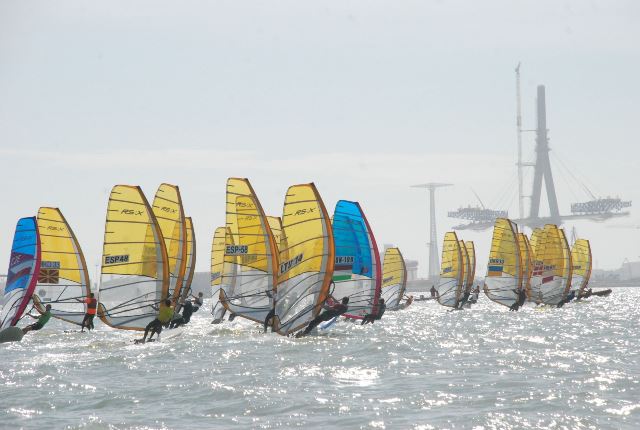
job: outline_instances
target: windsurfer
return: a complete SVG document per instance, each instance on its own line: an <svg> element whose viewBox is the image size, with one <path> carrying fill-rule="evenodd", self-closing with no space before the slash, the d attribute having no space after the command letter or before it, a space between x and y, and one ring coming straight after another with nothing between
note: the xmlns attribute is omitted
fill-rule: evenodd
<svg viewBox="0 0 640 430"><path fill-rule="evenodd" d="M149 340L152 338L154 333L158 335L161 333L163 325L166 325L170 323L173 317L173 308L171 305L171 299L165 299L163 303L160 304L158 312L158 316L147 325L145 329L144 335L142 339L136 341L136 343L145 343L148 334L151 330L151 334Z"/></svg>
<svg viewBox="0 0 640 430"><path fill-rule="evenodd" d="M412 295L410 295L409 297L408 295L406 302L400 305L399 304L399 309L405 309L411 305L414 299Z"/></svg>
<svg viewBox="0 0 640 430"><path fill-rule="evenodd" d="M580 299L585 299L589 297L593 294L592 288L589 288L584 294L580 295L579 296Z"/></svg>
<svg viewBox="0 0 640 430"><path fill-rule="evenodd" d="M380 320L385 312L386 310L386 305L384 301L385 300L381 298L377 306L377 311L374 315L374 313L365 315L362 321L361 325L364 325L368 323L372 323L373 324L376 320Z"/></svg>
<svg viewBox="0 0 640 430"><path fill-rule="evenodd" d="M186 300L182 306L182 315L180 315L176 318L171 320L169 327L170 329L180 327L178 326L184 325L190 322L190 319L194 311L194 308L190 300Z"/></svg>
<svg viewBox="0 0 640 430"><path fill-rule="evenodd" d="M468 301L471 294L471 291L465 291L465 292L462 298L458 304L457 308L459 309L463 309L464 306L467 302Z"/></svg>
<svg viewBox="0 0 640 430"><path fill-rule="evenodd" d="M295 337L301 337L308 334L321 323L325 321L328 321L345 313L348 309L349 297L343 297L341 302L337 302L333 296L330 295L325 303L325 310L311 321L305 329L304 331L298 333Z"/></svg>
<svg viewBox="0 0 640 430"><path fill-rule="evenodd" d="M199 292L197 297L193 295L191 296L194 298L195 304L193 307L193 312L197 312L199 309L199 308L203 306L203 293L201 292Z"/></svg>
<svg viewBox="0 0 640 430"><path fill-rule="evenodd" d="M35 330L41 330L49 320L51 316L51 308L52 308L50 304L48 304L44 313L38 317L30 314L26 314L31 317L38 320L36 322L23 328L22 330L24 335L30 331Z"/></svg>
<svg viewBox="0 0 640 430"><path fill-rule="evenodd" d="M434 285L433 284L430 290L431 298L434 299L436 298L436 295L437 291Z"/></svg>
<svg viewBox="0 0 640 430"><path fill-rule="evenodd" d="M517 289L513 290L517 297L513 304L510 306L509 310L512 311L518 311L521 306L523 305L526 300L526 293L525 291L522 287L521 289Z"/></svg>
<svg viewBox="0 0 640 430"><path fill-rule="evenodd" d="M85 326L89 330L94 329L93 320L96 314L97 306L97 300L94 296L94 293L90 293L88 297L82 301L87 304L87 310L84 316L81 326L81 332L85 332L84 331Z"/></svg>
<svg viewBox="0 0 640 430"><path fill-rule="evenodd" d="M265 318L263 325L263 333L267 333L267 327L271 326L272 328L273 324L273 319L275 315L275 309L272 308L268 313L266 317Z"/></svg>
<svg viewBox="0 0 640 430"><path fill-rule="evenodd" d="M557 305L558 308L560 308L574 299L576 294L574 290L571 290L564 299L560 301Z"/></svg>
<svg viewBox="0 0 640 430"><path fill-rule="evenodd" d="M526 290L523 288L519 290L518 302L518 306L519 308L523 306L527 299L527 297Z"/></svg>
<svg viewBox="0 0 640 430"><path fill-rule="evenodd" d="M475 289L473 291L470 301L470 303L474 304L477 303L477 302L479 298L480 288L478 284Z"/></svg>

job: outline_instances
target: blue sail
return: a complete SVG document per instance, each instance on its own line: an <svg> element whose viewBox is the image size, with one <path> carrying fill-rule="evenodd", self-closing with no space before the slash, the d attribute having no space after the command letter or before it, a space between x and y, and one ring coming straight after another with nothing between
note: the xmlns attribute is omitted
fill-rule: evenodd
<svg viewBox="0 0 640 430"><path fill-rule="evenodd" d="M0 329L16 325L28 304L36 284L40 265L40 240L35 216L19 219L16 228L12 246L6 285L4 293L4 300L5 304L0 315Z"/></svg>
<svg viewBox="0 0 640 430"><path fill-rule="evenodd" d="M333 280L335 284L333 295L338 300L345 296L350 298L348 316L361 319L365 314L371 313L378 300L380 279L380 259L376 244L366 219L359 204L355 202L340 200L336 205L332 222L335 248L335 263Z"/></svg>

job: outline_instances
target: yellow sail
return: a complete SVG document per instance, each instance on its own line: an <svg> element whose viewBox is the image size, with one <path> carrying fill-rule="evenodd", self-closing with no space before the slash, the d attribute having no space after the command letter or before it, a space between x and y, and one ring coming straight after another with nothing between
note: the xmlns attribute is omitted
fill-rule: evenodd
<svg viewBox="0 0 640 430"><path fill-rule="evenodd" d="M139 186L116 185L111 192L108 205L105 229L101 275L100 304L100 317L106 324L120 329L143 330L156 316L159 303L168 296L169 282L168 260L164 241L157 221L149 204Z"/></svg>
<svg viewBox="0 0 640 430"><path fill-rule="evenodd" d="M272 216L267 216L267 220L274 238L275 243L280 251L283 240L282 229L282 222L280 217Z"/></svg>
<svg viewBox="0 0 640 430"><path fill-rule="evenodd" d="M522 273L517 231L517 227L512 221L502 218L498 218L495 223L493 233L492 240L484 286L484 292L491 300L504 306L511 307L518 299L518 294L522 287L521 277Z"/></svg>
<svg viewBox="0 0 640 430"><path fill-rule="evenodd" d="M462 239L459 241L462 259L461 260L462 264L462 268L461 275L459 281L461 290L464 295L465 290L466 291L469 274L470 266L470 262L469 257L465 243Z"/></svg>
<svg viewBox="0 0 640 430"><path fill-rule="evenodd" d="M227 227L218 227L215 231L212 244L211 257L211 278L212 300L212 308L211 312L214 320L221 321L225 314L226 310L220 301L220 289L223 288L222 281L222 276L225 257L224 255L225 249L225 242L227 234ZM233 237L229 231L228 237Z"/></svg>
<svg viewBox="0 0 640 430"><path fill-rule="evenodd" d="M522 277L521 279L522 285L526 292L528 298L532 297L531 296L531 278L533 271L533 258L532 253L531 246L527 237L524 233L518 233L518 242L520 254L520 258L522 266Z"/></svg>
<svg viewBox="0 0 640 430"><path fill-rule="evenodd" d="M562 275L564 288L563 294L563 298L565 298L572 288L573 263L572 260L571 249L567 238L564 229L558 228L559 233L562 247L563 255L564 270Z"/></svg>
<svg viewBox="0 0 640 430"><path fill-rule="evenodd" d="M405 263L402 254L398 248L388 248L384 253L382 283L381 296L384 300L387 308L391 310L397 308L400 304L405 292L407 280L407 273Z"/></svg>
<svg viewBox="0 0 640 430"><path fill-rule="evenodd" d="M476 264L476 259L474 241L466 241L465 246L468 257L469 263L469 267L468 272L465 292L471 292L475 278Z"/></svg>
<svg viewBox="0 0 640 430"><path fill-rule="evenodd" d="M577 290L578 296L584 293L586 287L589 281L592 269L592 257L590 243L587 239L577 239L573 246L571 251L572 257L573 271L572 284L571 288Z"/></svg>
<svg viewBox="0 0 640 430"><path fill-rule="evenodd" d="M181 302L184 302L188 297L191 292L191 286L195 272L196 256L196 245L192 219L191 217L185 217L186 237L186 265L185 272L181 289ZM180 309L176 308L176 312Z"/></svg>
<svg viewBox="0 0 640 430"><path fill-rule="evenodd" d="M529 285L530 291L529 300L538 304L542 303L542 298L541 287L544 269L544 263L542 257L542 252L543 244L546 240L546 234L544 229L536 228L532 233L530 241L531 256L533 265L531 279Z"/></svg>
<svg viewBox="0 0 640 430"><path fill-rule="evenodd" d="M319 312L328 295L333 274L335 254L332 227L329 216L314 183L291 186L287 192L283 209L283 233L287 243L287 249L282 249L278 275L277 298L275 308L276 322L275 327L280 334L285 335L294 332L307 325Z"/></svg>
<svg viewBox="0 0 640 430"><path fill-rule="evenodd" d="M544 236L545 230L542 228L537 228L533 230L530 241L530 244L533 251L535 254L538 250L538 249L544 241Z"/></svg>
<svg viewBox="0 0 640 430"><path fill-rule="evenodd" d="M256 195L248 180L240 178L230 178L227 182L226 220L227 232L222 282L227 287L221 290L222 302L226 309L239 316L262 323L273 308L278 264L278 252L267 219Z"/></svg>
<svg viewBox="0 0 640 430"><path fill-rule="evenodd" d="M41 263L38 278L33 297L34 305L39 312L44 313L46 304L52 304L52 316L71 323L81 325L87 306L84 302L91 292L89 276L85 259L79 244L71 228L58 208L41 207L38 212L37 222L41 243Z"/></svg>
<svg viewBox="0 0 640 430"><path fill-rule="evenodd" d="M553 305L557 305L560 301L564 299L570 288L571 270L571 256L567 241L563 231L555 225L549 224L544 226L544 234L538 242L536 248L536 260L541 260L543 264L540 283L540 291L541 301L546 304Z"/></svg>
<svg viewBox="0 0 640 430"><path fill-rule="evenodd" d="M162 183L157 191L153 203L153 211L163 236L168 257L168 261L170 276L170 284L169 291L174 305L178 302L183 284L183 280L185 276L187 255L186 242L186 234L185 217L180 192L178 187L174 185Z"/></svg>
<svg viewBox="0 0 640 430"><path fill-rule="evenodd" d="M440 281L437 287L437 293L438 302L442 305L450 307L456 307L461 299L463 289L459 280L463 272L463 257L459 241L455 232L447 232L444 237L440 277Z"/></svg>

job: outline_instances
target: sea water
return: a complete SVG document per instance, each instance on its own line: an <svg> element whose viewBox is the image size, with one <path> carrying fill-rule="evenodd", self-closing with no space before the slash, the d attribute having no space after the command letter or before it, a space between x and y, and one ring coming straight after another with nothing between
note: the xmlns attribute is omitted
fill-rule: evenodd
<svg viewBox="0 0 640 430"><path fill-rule="evenodd" d="M432 301L415 303L405 311L387 312L382 320L366 327L341 321L326 335L297 339L262 333L257 324L240 319L211 326L207 305L193 316L192 323L180 331L165 331L161 342L135 346L132 341L139 333L111 329L100 323L92 333L64 333L71 327L53 319L43 330L27 334L21 343L0 344L0 428L68 429L151 429L269 428L506 429L551 428L564 429L640 429L640 289L615 289L609 298L596 297L560 308L529 307L514 313L484 297L472 309L452 312Z"/></svg>

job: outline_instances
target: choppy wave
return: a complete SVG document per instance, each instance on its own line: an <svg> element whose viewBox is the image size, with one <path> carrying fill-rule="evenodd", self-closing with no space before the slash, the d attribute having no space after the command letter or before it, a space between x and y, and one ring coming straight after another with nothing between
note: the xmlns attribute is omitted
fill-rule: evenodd
<svg viewBox="0 0 640 430"><path fill-rule="evenodd" d="M471 310L452 312L432 302L419 302L402 312L388 312L382 321L367 327L340 321L328 335L295 339L262 333L257 325L239 320L214 327L205 309L195 314L191 324L180 332L165 332L162 342L136 346L130 342L139 334L112 330L101 324L94 333L63 333L69 327L52 320L41 332L27 334L21 343L0 345L0 428L138 429L279 428L303 427L307 428L520 429L565 428L588 429L640 429L640 288L615 290L611 296L567 305L561 309L527 307L516 314L485 299Z"/></svg>

